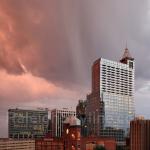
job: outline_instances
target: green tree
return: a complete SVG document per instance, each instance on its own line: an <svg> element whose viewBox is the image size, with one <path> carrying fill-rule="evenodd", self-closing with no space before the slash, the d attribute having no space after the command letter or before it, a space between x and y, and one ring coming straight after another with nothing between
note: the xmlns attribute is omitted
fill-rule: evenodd
<svg viewBox="0 0 150 150"><path fill-rule="evenodd" d="M121 146L117 146L116 150L126 150Z"/></svg>
<svg viewBox="0 0 150 150"><path fill-rule="evenodd" d="M105 147L100 145L96 145L94 149L95 150L106 150Z"/></svg>

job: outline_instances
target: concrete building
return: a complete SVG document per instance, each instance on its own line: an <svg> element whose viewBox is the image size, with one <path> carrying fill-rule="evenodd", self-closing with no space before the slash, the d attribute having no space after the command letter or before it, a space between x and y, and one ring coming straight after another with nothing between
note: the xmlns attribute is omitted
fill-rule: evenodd
<svg viewBox="0 0 150 150"><path fill-rule="evenodd" d="M131 121L130 126L130 149L133 150L150 150L150 120L144 120L146 119L139 117L141 118L137 118Z"/></svg>
<svg viewBox="0 0 150 150"><path fill-rule="evenodd" d="M48 128L48 111L46 110L32 110L14 109L9 109L8 112L8 126L9 138L21 139L34 138L40 138L45 136L47 132Z"/></svg>
<svg viewBox="0 0 150 150"><path fill-rule="evenodd" d="M134 77L135 71L134 58L132 58L130 54L128 49L126 48L123 56L119 63L117 62L101 58L95 61L92 67L92 92L87 97L87 106L86 110L87 110L86 114L88 119L88 125L89 134L105 136L112 136L116 138L118 142L121 142L125 140L124 138L127 134L129 129L129 123L134 117L135 112L134 107Z"/></svg>
<svg viewBox="0 0 150 150"><path fill-rule="evenodd" d="M76 116L76 112L74 110L66 108L62 108L64 109L55 109L51 111L51 115L52 131L52 137L60 137L62 136L63 128L63 123L65 119L69 116Z"/></svg>
<svg viewBox="0 0 150 150"><path fill-rule="evenodd" d="M35 150L35 140L22 140L8 139L0 139L0 150Z"/></svg>

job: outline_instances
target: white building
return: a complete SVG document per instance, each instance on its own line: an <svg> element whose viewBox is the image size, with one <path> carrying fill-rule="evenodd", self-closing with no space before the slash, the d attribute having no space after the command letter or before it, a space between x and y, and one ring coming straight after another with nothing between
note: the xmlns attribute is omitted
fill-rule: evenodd
<svg viewBox="0 0 150 150"><path fill-rule="evenodd" d="M51 115L52 131L52 136L55 137L61 137L63 130L63 123L65 119L69 116L76 116L76 111L72 110L73 109L64 108L62 109L55 109L51 111Z"/></svg>
<svg viewBox="0 0 150 150"><path fill-rule="evenodd" d="M100 95L103 102L104 100L105 108L105 116L104 125L105 127L109 127L125 129L126 132L129 127L129 123L133 118L135 113L134 106L134 61L130 60L128 60L127 64L125 64L108 60L101 58L100 63Z"/></svg>
<svg viewBox="0 0 150 150"><path fill-rule="evenodd" d="M129 122L133 119L135 114L134 101L134 83L135 69L134 58L131 57L128 49L126 48L123 56L119 63L117 62L101 58L95 61L92 67L92 93L87 97L89 97L87 101L87 114L90 128L89 131L93 132L101 134L103 136L115 136L118 141L122 141L124 139L124 135L126 135L129 128ZM100 101L100 103L97 102ZM93 127L93 131L92 130Z"/></svg>

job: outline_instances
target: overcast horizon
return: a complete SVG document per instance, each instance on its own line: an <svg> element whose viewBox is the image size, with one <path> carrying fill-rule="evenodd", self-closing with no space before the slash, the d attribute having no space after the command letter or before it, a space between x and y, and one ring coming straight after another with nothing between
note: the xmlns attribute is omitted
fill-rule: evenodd
<svg viewBox="0 0 150 150"><path fill-rule="evenodd" d="M91 67L94 60L101 57L115 61L119 61L123 55L126 44L131 54L135 59L135 67L136 71L135 78L135 94L136 114L145 116L146 118L150 118L150 71L149 67L150 61L150 0L121 0L91 0L43 0L20 0L1 0L0 3L0 87L0 137L6 137L8 132L7 127L7 110L10 108L34 108L41 107L50 109L60 107L75 107L79 99L86 99L86 94L90 93L91 87Z"/></svg>

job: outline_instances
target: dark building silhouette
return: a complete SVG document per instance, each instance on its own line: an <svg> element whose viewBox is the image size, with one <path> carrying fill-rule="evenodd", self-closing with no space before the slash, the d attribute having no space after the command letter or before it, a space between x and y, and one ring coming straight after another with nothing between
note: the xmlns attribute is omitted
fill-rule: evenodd
<svg viewBox="0 0 150 150"><path fill-rule="evenodd" d="M86 105L87 101L85 100L79 100L78 105L76 107L76 114L77 118L81 121L81 135L83 136L87 136L87 125L86 110Z"/></svg>

